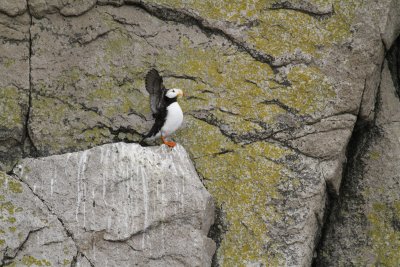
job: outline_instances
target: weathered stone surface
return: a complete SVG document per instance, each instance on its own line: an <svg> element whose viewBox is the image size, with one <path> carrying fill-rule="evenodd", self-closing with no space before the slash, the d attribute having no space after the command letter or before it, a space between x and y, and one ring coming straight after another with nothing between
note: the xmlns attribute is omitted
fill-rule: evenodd
<svg viewBox="0 0 400 267"><path fill-rule="evenodd" d="M30 17L26 14L13 18L1 13L0 14L0 71L1 75L0 84L0 170L10 171L16 160L22 156L23 144L26 136L25 129L25 123L28 110L29 88L29 35ZM0 8L8 8L12 15L17 15L18 11L14 14L14 7L17 9L19 1L15 1L15 6L11 4L11 1L1 1Z"/></svg>
<svg viewBox="0 0 400 267"><path fill-rule="evenodd" d="M13 17L19 15L24 14L27 9L27 5L26 0L5 0L0 2L0 12L5 13L5 14Z"/></svg>
<svg viewBox="0 0 400 267"><path fill-rule="evenodd" d="M310 266L323 221L328 192L339 193L346 148L356 120L371 123L375 117L380 74L385 50L398 34L398 0L366 1L332 0L308 0L237 2L228 1L112 0L90 1L69 1L29 0L28 5L32 15L31 36L31 106L27 127L36 155L44 156L85 149L102 144L119 141L138 141L152 124L143 80L148 68L155 67L162 72L167 87L182 87L188 96L181 104L186 115L185 125L176 138L189 152L204 183L216 200L220 216L212 234L218 245L214 265L231 266L239 265ZM6 143L9 147L21 149L17 144Z"/></svg>
<svg viewBox="0 0 400 267"><path fill-rule="evenodd" d="M400 234L399 230L400 214L400 164L400 105L398 96L394 85L392 76L387 62L385 62L382 73L382 77L380 85L378 103L376 107L376 118L373 125L368 131L364 129L359 134L359 138L353 142L355 150L351 159L341 195L333 210L322 244L316 266L398 266L400 262Z"/></svg>
<svg viewBox="0 0 400 267"><path fill-rule="evenodd" d="M73 262L77 252L74 242L68 235L60 221L48 209L34 193L30 188L15 178L0 172L0 208L1 212L0 223L0 256L2 265L7 266L56 266L69 265Z"/></svg>
<svg viewBox="0 0 400 267"><path fill-rule="evenodd" d="M42 18L46 14L59 12L61 14L65 16L78 16L84 13L90 9L96 4L96 0L29 0L28 3L30 11L32 15L38 18Z"/></svg>
<svg viewBox="0 0 400 267"><path fill-rule="evenodd" d="M215 243L206 236L214 218L214 207L211 197L202 184L185 150L180 145L171 150L165 146L149 148L144 148L136 144L117 143L98 147L85 151L36 159L24 159L15 171L23 182L28 185L60 220L73 238L81 256L77 261L86 261L95 266L209 266L215 250Z"/></svg>

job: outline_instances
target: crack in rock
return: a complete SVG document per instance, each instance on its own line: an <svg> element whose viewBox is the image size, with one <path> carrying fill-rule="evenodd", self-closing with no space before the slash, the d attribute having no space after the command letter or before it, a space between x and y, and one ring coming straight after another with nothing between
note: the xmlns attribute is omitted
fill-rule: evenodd
<svg viewBox="0 0 400 267"><path fill-rule="evenodd" d="M272 4L272 6L268 9L273 10L285 9L297 11L311 16L320 19L325 19L331 17L334 13L334 9L332 4L322 7L318 5L315 5L305 0L301 0L297 2L292 2L284 0L283 1L279 1Z"/></svg>

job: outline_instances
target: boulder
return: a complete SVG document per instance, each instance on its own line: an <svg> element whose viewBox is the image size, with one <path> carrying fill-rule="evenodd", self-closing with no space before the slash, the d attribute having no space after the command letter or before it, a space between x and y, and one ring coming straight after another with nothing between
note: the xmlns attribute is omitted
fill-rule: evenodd
<svg viewBox="0 0 400 267"><path fill-rule="evenodd" d="M87 261L93 266L209 266L215 250L215 244L207 235L214 218L214 208L212 198L202 184L185 150L180 145L171 150L165 146L148 148L135 144L116 143L97 147L84 151L35 159L31 158L24 159L14 170L23 183L27 185L49 210L62 224L74 243L81 257L75 257L76 262ZM45 246L36 250L48 250Z"/></svg>

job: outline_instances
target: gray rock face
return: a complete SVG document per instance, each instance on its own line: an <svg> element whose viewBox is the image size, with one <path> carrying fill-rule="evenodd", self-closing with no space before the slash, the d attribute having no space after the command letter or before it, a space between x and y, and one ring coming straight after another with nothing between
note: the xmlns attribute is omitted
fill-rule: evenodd
<svg viewBox="0 0 400 267"><path fill-rule="evenodd" d="M1 75L0 84L0 170L5 170L9 171L18 158L22 156L24 144L27 139L26 120L28 109L30 82L29 84L30 62L30 54L29 50L30 38L29 30L30 24L30 16L26 13L20 16L12 17L1 13L2 8L9 10L9 15L17 15L19 12L19 0L12 4L10 4L15 1L1 1L0 5L0 38L1 43L0 56L0 71Z"/></svg>
<svg viewBox="0 0 400 267"><path fill-rule="evenodd" d="M30 266L34 265L41 266L55 266L70 265L76 257L77 251L75 244L59 220L48 208L34 193L29 187L15 178L0 172L0 208L1 212L0 223L0 257L2 265L9 266Z"/></svg>
<svg viewBox="0 0 400 267"><path fill-rule="evenodd" d="M27 9L27 4L26 0L15 0L11 1L5 0L7 1L1 1L0 4L0 12L7 14L9 16L14 17L23 14Z"/></svg>
<svg viewBox="0 0 400 267"><path fill-rule="evenodd" d="M209 266L215 250L215 242L206 237L214 217L214 207L211 197L202 184L184 149L180 145L171 150L165 146L149 148L144 148L136 144L117 143L98 147L86 151L35 159L24 159L15 171L21 180L26 183L60 221L73 239L81 257L76 258L77 262L86 261L95 266ZM42 247L36 250L46 250Z"/></svg>
<svg viewBox="0 0 400 267"><path fill-rule="evenodd" d="M400 227L400 175L400 103L397 91L399 87L394 83L400 77L398 70L400 59L399 46L400 48L400 39L392 50L391 72L387 61L385 61L381 75L381 81L379 89L379 95L375 111L376 117L371 126L359 129L358 138L353 141L353 151L340 197L333 209L322 244L319 250L319 255L316 266L398 266L400 262Z"/></svg>

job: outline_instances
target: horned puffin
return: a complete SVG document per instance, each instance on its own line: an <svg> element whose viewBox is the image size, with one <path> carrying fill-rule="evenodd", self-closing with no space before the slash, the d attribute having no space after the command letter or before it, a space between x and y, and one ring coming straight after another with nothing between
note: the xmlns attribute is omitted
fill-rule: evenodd
<svg viewBox="0 0 400 267"><path fill-rule="evenodd" d="M149 132L144 137L140 143L143 143L144 140L148 138L156 138L160 137L163 143L172 148L177 144L172 141L167 141L166 138L176 131L181 125L183 121L183 113L181 108L176 99L183 96L183 91L177 88L167 89L164 87L162 78L156 69L151 69L147 74L145 80L145 86L150 96L150 106L153 117L155 120L154 124Z"/></svg>

